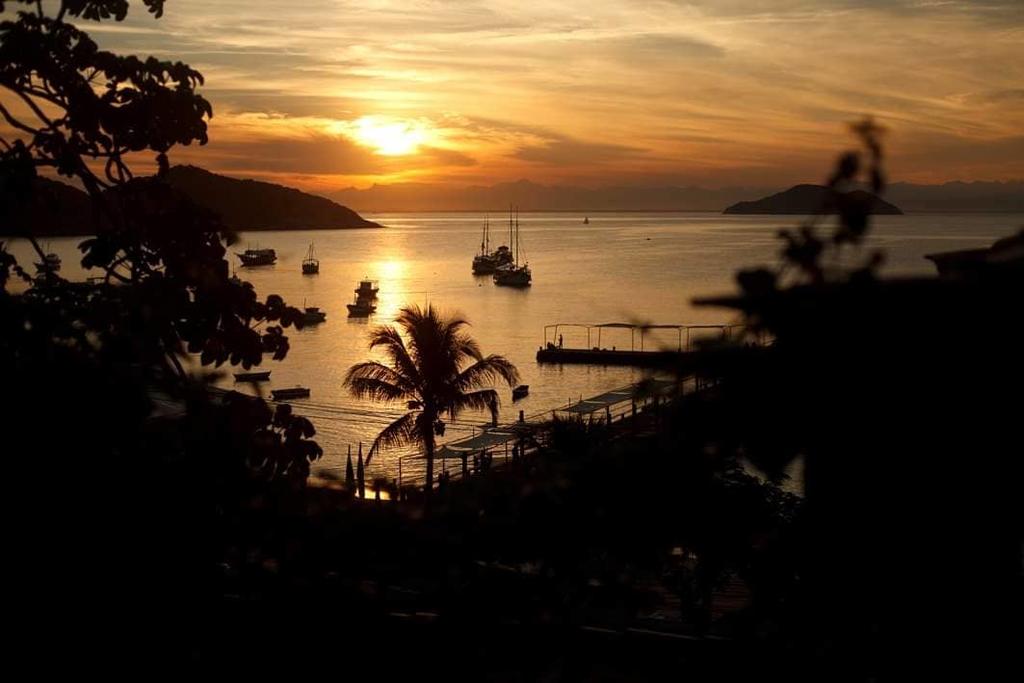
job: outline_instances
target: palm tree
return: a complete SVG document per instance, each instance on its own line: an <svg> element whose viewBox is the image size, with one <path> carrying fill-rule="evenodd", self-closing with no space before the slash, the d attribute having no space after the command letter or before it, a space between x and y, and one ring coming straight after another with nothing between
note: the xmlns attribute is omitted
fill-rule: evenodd
<svg viewBox="0 0 1024 683"><path fill-rule="evenodd" d="M505 358L497 355L483 356L478 345L464 330L468 322L458 317L445 317L429 304L424 310L416 305L402 308L396 320L397 326L379 326L370 333L370 349L382 349L388 363L372 361L357 364L349 369L344 382L353 396L385 402L403 402L414 408L382 430L372 445L367 458L367 463L379 449L417 443L422 445L426 458L427 492L432 488L435 437L444 432L443 416L454 418L465 409L489 410L493 420L497 418L499 401L497 392L488 386L500 380L513 387L519 380L517 368Z"/></svg>

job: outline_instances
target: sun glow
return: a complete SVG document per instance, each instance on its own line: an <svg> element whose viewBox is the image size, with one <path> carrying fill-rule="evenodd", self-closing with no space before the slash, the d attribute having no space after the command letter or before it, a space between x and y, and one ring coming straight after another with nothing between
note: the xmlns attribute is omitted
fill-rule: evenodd
<svg viewBox="0 0 1024 683"><path fill-rule="evenodd" d="M428 133L424 125L416 122L384 120L377 117L367 116L354 121L352 135L359 143L372 148L379 154L387 156L398 156L416 153L420 145L428 139Z"/></svg>

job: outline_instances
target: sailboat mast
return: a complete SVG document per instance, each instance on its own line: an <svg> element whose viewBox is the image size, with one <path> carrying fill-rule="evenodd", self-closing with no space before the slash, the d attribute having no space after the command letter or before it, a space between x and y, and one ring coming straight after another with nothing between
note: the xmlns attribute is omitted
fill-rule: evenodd
<svg viewBox="0 0 1024 683"><path fill-rule="evenodd" d="M519 246L519 210L517 205L515 212L515 259L516 265L518 268Z"/></svg>

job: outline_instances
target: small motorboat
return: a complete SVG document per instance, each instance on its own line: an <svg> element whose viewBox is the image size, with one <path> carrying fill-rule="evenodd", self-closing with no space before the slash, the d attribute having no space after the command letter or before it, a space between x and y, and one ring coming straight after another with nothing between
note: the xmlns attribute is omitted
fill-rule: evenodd
<svg viewBox="0 0 1024 683"><path fill-rule="evenodd" d="M271 371L257 371L255 372L246 372L234 373L235 382L258 382L269 381L271 373Z"/></svg>
<svg viewBox="0 0 1024 683"><path fill-rule="evenodd" d="M529 385L517 385L512 391L512 397L513 401L516 401L526 397L529 393Z"/></svg>
<svg viewBox="0 0 1024 683"><path fill-rule="evenodd" d="M303 387L284 388L283 389L271 390L271 396L274 401L278 401L302 398L308 398L310 395L310 389Z"/></svg>
<svg viewBox="0 0 1024 683"><path fill-rule="evenodd" d="M304 309L303 320L304 325L313 325L325 322L326 320L326 313L317 307L307 307Z"/></svg>
<svg viewBox="0 0 1024 683"><path fill-rule="evenodd" d="M302 261L302 270L303 274L318 274L320 265L319 260L314 257L314 246L311 242L306 258Z"/></svg>
<svg viewBox="0 0 1024 683"><path fill-rule="evenodd" d="M244 267L272 265L276 262L276 251L273 249L262 249L258 248L254 249L251 248L242 253L235 252Z"/></svg>

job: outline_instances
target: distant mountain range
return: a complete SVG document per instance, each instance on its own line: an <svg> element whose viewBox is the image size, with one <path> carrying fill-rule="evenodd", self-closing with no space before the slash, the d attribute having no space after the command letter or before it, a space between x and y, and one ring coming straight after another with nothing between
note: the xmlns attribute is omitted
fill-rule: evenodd
<svg viewBox="0 0 1024 683"><path fill-rule="evenodd" d="M710 189L691 186L619 186L593 189L573 186L547 186L524 180L487 186L457 187L439 184L410 184L376 185L364 190L349 188L330 193L331 199L273 183L231 178L191 166L174 166L169 173L170 183L201 205L220 214L229 227L238 230L342 229L380 227L378 223L367 220L346 206L356 206L363 212L438 211L504 212L511 203L523 210L574 211L582 213L604 211L721 211L738 203L779 192L779 188L733 187ZM1000 182L951 182L940 185L892 184L883 198L906 212L993 212L1024 213L1024 181ZM35 199L27 214L12 216L0 205L0 232L16 233L9 227L26 221L38 235L79 235L93 232L91 203L84 192L64 183L41 178L37 181Z"/></svg>
<svg viewBox="0 0 1024 683"><path fill-rule="evenodd" d="M191 166L177 166L169 169L168 182L199 205L219 214L228 227L241 231L377 228L379 224L362 218L358 213L329 199L272 183L234 179ZM65 183L38 177L35 186L33 201L28 211L16 216L0 216L13 225L29 225L35 234L41 236L82 235L95 233L94 210L86 193Z"/></svg>
<svg viewBox="0 0 1024 683"><path fill-rule="evenodd" d="M791 214L808 215L814 213L837 213L841 200L854 201L858 207L867 207L868 213L877 214L899 215L903 213L899 208L871 193L863 190L855 190L841 195L831 188L818 185L802 184L758 200L738 202L726 208L722 213L729 214Z"/></svg>
<svg viewBox="0 0 1024 683"><path fill-rule="evenodd" d="M757 198L781 191L783 187L729 187L712 189L690 186L616 186L593 189L574 186L550 186L522 180L488 186L457 187L440 184L412 184L375 185L366 189L347 188L327 194L340 202L366 212L427 211L505 211L510 203L518 204L523 211L536 210L589 212L604 211L720 211L738 202ZM921 185L896 182L888 188L883 198L907 212L1024 212L1024 181L1003 182L952 182L939 185Z"/></svg>

